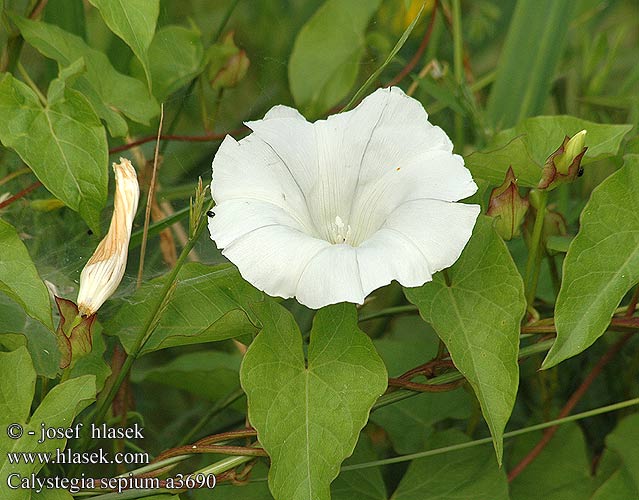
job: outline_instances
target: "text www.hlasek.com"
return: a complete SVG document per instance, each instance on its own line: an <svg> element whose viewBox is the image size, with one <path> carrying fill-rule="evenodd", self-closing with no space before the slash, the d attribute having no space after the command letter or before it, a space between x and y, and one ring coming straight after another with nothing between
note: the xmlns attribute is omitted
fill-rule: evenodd
<svg viewBox="0 0 639 500"><path fill-rule="evenodd" d="M74 452L70 449L62 450L59 449L54 452L13 452L7 453L7 457L10 464L14 465L23 463L26 464L39 464L43 465L50 464L144 464L149 463L150 459L149 454L144 452L121 452L115 453L111 458L111 454L101 449L97 451L80 453Z"/></svg>

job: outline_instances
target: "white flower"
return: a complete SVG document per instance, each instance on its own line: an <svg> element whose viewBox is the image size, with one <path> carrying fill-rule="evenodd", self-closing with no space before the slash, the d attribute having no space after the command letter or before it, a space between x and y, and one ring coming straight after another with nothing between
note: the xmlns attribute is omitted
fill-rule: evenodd
<svg viewBox="0 0 639 500"><path fill-rule="evenodd" d="M294 109L283 106L273 107L263 119L247 123L253 133L238 142L227 135L214 158L211 191L216 204L209 226L212 239L248 282L271 295L287 298L295 296L299 302L313 308L345 301L361 304L370 292L395 280L405 287L419 286L432 279L432 274L454 264L469 239L479 212L479 206L454 203L475 193L477 188L461 157L452 153L452 143L443 131L430 123L421 104L397 88L377 90L354 109L310 124Z"/></svg>
<svg viewBox="0 0 639 500"><path fill-rule="evenodd" d="M139 187L136 172L130 161L124 158L120 158L120 164L113 164L115 175L116 187L114 201L114 209L108 233L100 243L82 271L80 278L80 288L78 296L78 310L82 316L89 316L95 313L99 308L116 290L124 275L133 220L137 209L139 198Z"/></svg>

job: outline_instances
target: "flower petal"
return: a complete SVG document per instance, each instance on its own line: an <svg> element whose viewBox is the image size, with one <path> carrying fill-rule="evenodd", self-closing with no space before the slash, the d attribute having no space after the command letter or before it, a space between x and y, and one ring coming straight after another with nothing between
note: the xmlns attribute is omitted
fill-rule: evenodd
<svg viewBox="0 0 639 500"><path fill-rule="evenodd" d="M366 295L362 288L356 249L346 244L330 245L319 252L311 259L301 274L295 295L299 302L313 309L317 309L327 305L342 302L350 302L362 304Z"/></svg>
<svg viewBox="0 0 639 500"><path fill-rule="evenodd" d="M413 243L423 254L427 260L430 271L434 273L450 266L456 261L470 238L475 222L480 211L479 205L469 205L461 203L454 203L437 200L424 199L409 201L398 207L387 219L384 228L395 230Z"/></svg>
<svg viewBox="0 0 639 500"><path fill-rule="evenodd" d="M264 291L270 295L286 298L294 296L301 276L305 268L316 254L326 248L332 246L327 242L310 236L293 228L281 225L260 227L236 239L223 250L222 254L237 266L243 278L259 289Z"/></svg>
<svg viewBox="0 0 639 500"><path fill-rule="evenodd" d="M211 187L212 196L218 205L229 200L251 198L271 203L282 208L302 221L311 228L312 224L303 194L287 168L269 146L252 134L238 142L229 135L224 139L213 161L213 173Z"/></svg>
<svg viewBox="0 0 639 500"><path fill-rule="evenodd" d="M377 180L358 186L349 220L355 231L353 241L357 244L367 239L376 230L381 227L386 219L396 208L410 200L425 199L452 201L472 195L478 190L469 172L464 166L461 157L442 151L432 151L421 155L402 166L389 170Z"/></svg>
<svg viewBox="0 0 639 500"><path fill-rule="evenodd" d="M238 198L221 203L212 209L215 215L209 219L209 229L211 237L219 249L225 248L244 235L260 228L279 225L286 226L301 232L307 233L309 229L304 226L304 222L298 219L282 208L273 204L249 198L243 199Z"/></svg>
<svg viewBox="0 0 639 500"><path fill-rule="evenodd" d="M410 239L397 231L389 228L385 228L378 231L369 239L356 248L363 291L366 296L374 290L397 280L401 285L409 287L422 286L425 282L433 280L426 256L421 251Z"/></svg>

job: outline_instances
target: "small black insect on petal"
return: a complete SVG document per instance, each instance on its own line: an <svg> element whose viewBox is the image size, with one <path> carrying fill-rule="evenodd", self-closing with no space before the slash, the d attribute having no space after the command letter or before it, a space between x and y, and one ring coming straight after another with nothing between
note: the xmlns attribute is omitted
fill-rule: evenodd
<svg viewBox="0 0 639 500"><path fill-rule="evenodd" d="M214 216L214 212L212 210L208 210L206 213L209 218L210 216L210 218Z"/></svg>
<svg viewBox="0 0 639 500"><path fill-rule="evenodd" d="M584 168L582 167L581 166L578 170L577 176L580 177L584 174Z"/></svg>
<svg viewBox="0 0 639 500"><path fill-rule="evenodd" d="M92 236L94 234L92 230L90 229L87 230L87 235Z"/></svg>

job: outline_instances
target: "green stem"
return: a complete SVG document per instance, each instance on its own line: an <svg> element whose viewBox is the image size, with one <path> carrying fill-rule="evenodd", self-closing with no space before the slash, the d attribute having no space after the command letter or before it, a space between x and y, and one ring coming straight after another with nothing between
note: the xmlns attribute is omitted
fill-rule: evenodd
<svg viewBox="0 0 639 500"><path fill-rule="evenodd" d="M234 0L234 1L227 10L224 17L221 22L219 27L215 34L212 38L213 41L217 41L221 36L231 16L239 2L239 0Z"/></svg>
<svg viewBox="0 0 639 500"><path fill-rule="evenodd" d="M571 422L622 409L632 406L639 405L639 398L632 399L576 414L527 427L513 431L504 433L503 438L505 439ZM481 439L472 441L412 454L364 463L345 466L341 468L342 472L398 463L404 462L468 448L480 445L492 443L492 437L488 437Z"/></svg>
<svg viewBox="0 0 639 500"><path fill-rule="evenodd" d="M358 321L362 322L394 315L398 314L407 313L414 313L418 312L418 308L413 305L405 305L401 306L397 306L383 309L373 312L369 314L360 316Z"/></svg>
<svg viewBox="0 0 639 500"><path fill-rule="evenodd" d="M0 180L0 186L4 185L5 184L18 177L31 172L31 168L26 167L9 174Z"/></svg>
<svg viewBox="0 0 639 500"><path fill-rule="evenodd" d="M163 288L152 312L149 316L134 345L126 359L114 382L106 394L102 393L98 399L96 411L90 417L92 422L99 425L103 420L113 400L119 389L129 372L135 360L146 342L152 333L162 311L167 297L176 282L177 276L192 249L206 225L206 216L201 213L197 229L193 237L188 240L182 251ZM211 201L207 210L213 205Z"/></svg>
<svg viewBox="0 0 639 500"><path fill-rule="evenodd" d="M47 101L45 97L35 83L28 74L26 70L20 62L18 62L17 65L18 70L25 81L28 85L36 94L42 105L46 107L47 105Z"/></svg>
<svg viewBox="0 0 639 500"><path fill-rule="evenodd" d="M460 0L453 0L452 4L453 18L453 34L454 56L454 73L455 79L458 85L458 91L461 96L462 90L465 83L463 60L463 44L462 31L461 8ZM464 145L464 140L463 117L456 112L454 121L455 125L456 141L456 147L459 154L463 153Z"/></svg>
<svg viewBox="0 0 639 500"><path fill-rule="evenodd" d="M182 438L178 446L181 446L189 443L206 424L213 417L232 404L244 395L244 391L240 388L229 394L224 398L216 402L216 404L210 409L190 431L189 433Z"/></svg>
<svg viewBox="0 0 639 500"><path fill-rule="evenodd" d="M548 192L544 190L539 192L539 205L537 209L526 267L525 276L525 282L526 298L528 306L532 307L535 296L542 254L541 252L543 227L548 196Z"/></svg>

